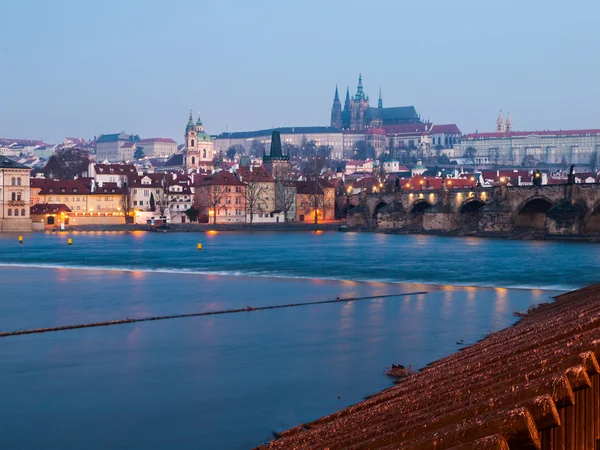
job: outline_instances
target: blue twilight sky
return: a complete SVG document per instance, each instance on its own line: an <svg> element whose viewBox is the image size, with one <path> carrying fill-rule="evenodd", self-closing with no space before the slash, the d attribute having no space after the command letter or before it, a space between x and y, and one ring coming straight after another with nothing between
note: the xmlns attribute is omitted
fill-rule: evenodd
<svg viewBox="0 0 600 450"><path fill-rule="evenodd" d="M279 126L327 125L336 82L343 98L347 84L354 93L358 74L362 72L366 90L375 106L380 85L383 91L384 106L414 105L423 118L438 123L456 123L463 132L492 131L499 109L511 111L515 129L600 128L599 0L502 0L410 0L346 1L328 0L212 0L100 0L1 0L0 5L0 137L41 139L54 144L66 136L88 137L122 130L147 137L166 136L181 142L189 110L200 111L208 133L251 130Z"/></svg>

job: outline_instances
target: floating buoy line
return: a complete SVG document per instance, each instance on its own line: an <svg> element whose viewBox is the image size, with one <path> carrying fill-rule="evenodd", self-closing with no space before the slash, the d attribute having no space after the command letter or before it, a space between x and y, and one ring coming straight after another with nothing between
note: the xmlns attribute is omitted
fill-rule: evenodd
<svg viewBox="0 0 600 450"><path fill-rule="evenodd" d="M162 320L205 316L259 311L286 308L336 303L360 301L385 298L410 296L426 294L428 292L411 292L409 293L403 293L358 297L337 298L332 300L277 305L256 307L249 306L242 308L182 314L157 316L138 318L128 318L109 321L95 322L52 327L29 329L4 332L0 332L0 338L5 337L62 331L107 326Z"/></svg>

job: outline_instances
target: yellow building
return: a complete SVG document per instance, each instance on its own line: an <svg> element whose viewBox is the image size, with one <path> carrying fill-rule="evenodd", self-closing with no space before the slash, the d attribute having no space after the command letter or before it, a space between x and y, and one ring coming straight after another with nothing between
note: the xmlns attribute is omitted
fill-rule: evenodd
<svg viewBox="0 0 600 450"><path fill-rule="evenodd" d="M4 231L6 232L10 231L19 232L32 230L32 222L30 216L30 168L14 161L2 155L0 158L0 232Z"/></svg>

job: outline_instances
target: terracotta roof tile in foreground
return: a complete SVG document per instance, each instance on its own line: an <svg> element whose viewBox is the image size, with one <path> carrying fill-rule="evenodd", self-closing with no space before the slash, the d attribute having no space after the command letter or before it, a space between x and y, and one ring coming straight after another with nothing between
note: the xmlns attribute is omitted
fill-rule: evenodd
<svg viewBox="0 0 600 450"><path fill-rule="evenodd" d="M433 449L437 450L490 449L594 449L600 440L600 307L600 283L557 297L555 302L541 305L528 313L514 326L493 334L459 352L428 365L421 371L404 379L397 385L339 412L283 432L280 438L263 447L271 449Z"/></svg>

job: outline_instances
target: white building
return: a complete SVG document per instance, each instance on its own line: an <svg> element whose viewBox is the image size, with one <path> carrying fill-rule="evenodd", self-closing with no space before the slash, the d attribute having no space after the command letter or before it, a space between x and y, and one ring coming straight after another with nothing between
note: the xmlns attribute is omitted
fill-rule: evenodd
<svg viewBox="0 0 600 450"><path fill-rule="evenodd" d="M539 162L551 164L572 164L581 165L598 164L600 149L600 129L540 131L477 133L463 136L462 142L454 147L454 158L464 158L470 146L474 148L474 157L482 161L493 164L503 164L520 165L525 162L532 164Z"/></svg>
<svg viewBox="0 0 600 450"><path fill-rule="evenodd" d="M131 160L136 148L136 143L140 141L139 135L128 135L123 132L116 134L101 135L96 141L96 159L99 161L120 162Z"/></svg>
<svg viewBox="0 0 600 450"><path fill-rule="evenodd" d="M172 139L168 138L147 138L143 139L139 142L139 146L143 147L144 156L151 157L166 156L170 156L176 153L178 148L177 142Z"/></svg>

